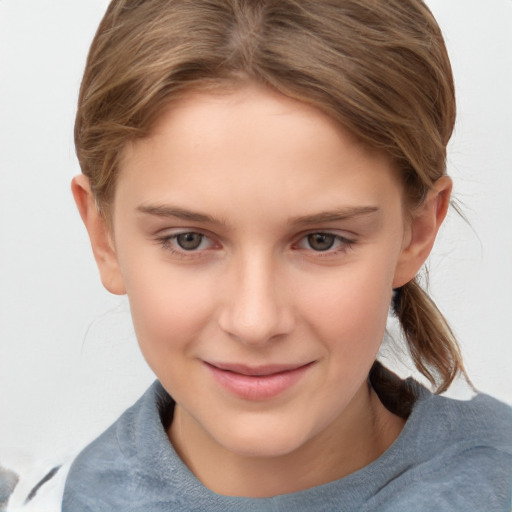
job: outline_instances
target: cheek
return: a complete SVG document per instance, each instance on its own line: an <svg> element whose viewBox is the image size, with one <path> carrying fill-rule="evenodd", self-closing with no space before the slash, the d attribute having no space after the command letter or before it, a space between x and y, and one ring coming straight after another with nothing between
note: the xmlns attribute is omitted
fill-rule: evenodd
<svg viewBox="0 0 512 512"><path fill-rule="evenodd" d="M213 302L210 289L202 283L200 277L192 272L173 272L168 264L156 262L152 264L137 265L133 267L128 265L124 268L125 282L135 330L141 350L148 363L158 376L161 368L173 361L178 353L192 352L212 314Z"/></svg>
<svg viewBox="0 0 512 512"><path fill-rule="evenodd" d="M378 352L386 326L392 290L392 273L366 265L359 269L354 266L326 279L323 283L310 283L314 292L309 295L301 307L309 324L316 331L319 338L324 340L331 357L338 359L344 366L356 364L359 360L364 365Z"/></svg>

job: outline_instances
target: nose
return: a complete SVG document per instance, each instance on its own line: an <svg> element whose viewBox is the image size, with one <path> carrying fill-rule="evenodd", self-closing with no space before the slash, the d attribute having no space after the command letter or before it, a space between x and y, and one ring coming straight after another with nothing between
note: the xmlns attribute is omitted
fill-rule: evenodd
<svg viewBox="0 0 512 512"><path fill-rule="evenodd" d="M264 345L270 341L288 335L294 328L295 322L292 306L288 297L289 293L278 264L265 257L252 254L241 261L230 275L226 294L219 317L219 325L222 330L244 344L253 346Z"/></svg>

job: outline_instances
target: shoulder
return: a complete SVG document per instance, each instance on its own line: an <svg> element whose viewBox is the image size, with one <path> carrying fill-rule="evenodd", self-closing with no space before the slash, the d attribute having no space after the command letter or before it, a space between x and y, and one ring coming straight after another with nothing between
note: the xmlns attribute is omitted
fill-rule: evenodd
<svg viewBox="0 0 512 512"><path fill-rule="evenodd" d="M167 395L159 383L155 382L137 402L100 436L83 450L72 463L65 485L62 512L94 511L101 502L105 510L129 509L130 502L123 495L123 489L134 488L143 483L146 485L156 473L153 469L158 460L153 452L167 448L168 443L161 419L161 412L166 405L172 403L172 399ZM109 503L115 503L115 508L109 508Z"/></svg>
<svg viewBox="0 0 512 512"><path fill-rule="evenodd" d="M484 394L478 394L470 400L458 400L431 394L427 392L421 396L414 412L420 420L419 430L431 432L424 438L429 439L438 446L455 445L465 448L488 447L505 453L512 454L512 407Z"/></svg>
<svg viewBox="0 0 512 512"><path fill-rule="evenodd" d="M462 401L434 395L423 389L404 430L404 435L409 445L413 446L411 462L406 476L407 492L401 496L418 510L430 510L451 511L455 510L474 511L510 511L512 487L512 408L487 395L479 394L469 401Z"/></svg>

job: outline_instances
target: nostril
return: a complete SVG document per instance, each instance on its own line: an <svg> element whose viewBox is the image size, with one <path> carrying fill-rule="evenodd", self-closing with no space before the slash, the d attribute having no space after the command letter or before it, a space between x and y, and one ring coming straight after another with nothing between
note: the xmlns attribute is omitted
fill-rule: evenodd
<svg viewBox="0 0 512 512"><path fill-rule="evenodd" d="M290 306L290 299L287 294L285 286L281 286L283 274L282 270L266 247L258 249L253 247L250 251L244 251L237 260L233 262L232 273L227 280L220 312L220 328L226 333L240 342L250 345L256 345L265 344L291 332L294 324Z"/></svg>
<svg viewBox="0 0 512 512"><path fill-rule="evenodd" d="M221 329L230 336L242 343L250 345L258 345L270 342L289 334L293 329L293 322L291 317L284 308L275 307L264 309L243 310L239 309L227 312L221 317L220 324Z"/></svg>

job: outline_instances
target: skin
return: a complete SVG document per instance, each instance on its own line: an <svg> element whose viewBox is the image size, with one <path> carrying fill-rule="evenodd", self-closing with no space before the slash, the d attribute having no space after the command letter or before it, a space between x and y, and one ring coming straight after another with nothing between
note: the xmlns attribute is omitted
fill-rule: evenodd
<svg viewBox="0 0 512 512"><path fill-rule="evenodd" d="M112 206L111 229L96 209L87 178L78 175L73 182L73 193L90 236L103 283L114 294L128 293L136 334L147 362L177 404L168 436L185 463L205 485L219 494L261 497L292 492L335 480L357 470L379 457L399 435L404 421L387 411L366 382L384 333L392 290L413 278L428 255L448 206L451 184L448 178L438 180L420 208L408 213L404 207L404 193L389 158L360 144L352 135L319 110L269 90L251 85L221 94L193 92L173 104L162 114L150 137L127 145ZM278 394L266 398L235 395L213 376L210 365L233 363L258 370L273 365L305 366L298 380Z"/></svg>

